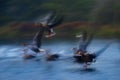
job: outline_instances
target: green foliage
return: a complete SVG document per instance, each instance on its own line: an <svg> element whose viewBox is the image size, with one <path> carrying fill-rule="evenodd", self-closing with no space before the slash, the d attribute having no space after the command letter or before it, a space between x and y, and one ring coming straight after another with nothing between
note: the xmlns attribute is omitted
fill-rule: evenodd
<svg viewBox="0 0 120 80"><path fill-rule="evenodd" d="M98 0L17 0L19 1L13 0L7 0L0 4L3 4L2 9L0 9L0 11L2 15L0 15L0 21L2 21L2 23L6 23L12 21L17 21L30 20L34 20L41 15L46 13L52 10L57 11L59 13L64 15L65 16L65 21L79 21L77 20L84 21L90 21L92 20L96 22L104 23L108 23L115 22L119 23L120 19L120 9L119 0L102 0L101 1L102 4L98 3L100 4L96 3L101 0Z"/></svg>
<svg viewBox="0 0 120 80"><path fill-rule="evenodd" d="M104 23L111 24L116 27L116 24L119 24L120 20L120 1L118 0L3 0L0 4L0 36L1 36L0 38L6 37L10 38L11 37L17 37L21 38L22 36L19 34L24 34L18 31L14 31L9 27L9 23L13 21L34 21L39 18L38 17L43 15L51 11L55 11L60 14L61 14L66 17L64 17L64 22L81 21L91 22L93 21L95 23ZM105 28L106 29L102 28L102 30L98 33L98 37L99 36L103 35L101 36L107 35L105 36L111 35L115 35L120 33L120 31L118 31L118 25L117 28L113 29ZM77 33L75 32L79 33L80 32L78 31L82 29L77 29L74 31L70 33ZM29 33L25 33L24 36L29 36ZM87 27L88 31L92 31L92 30L88 28ZM102 3L97 3L97 2L101 2ZM67 32L66 33L67 35Z"/></svg>
<svg viewBox="0 0 120 80"><path fill-rule="evenodd" d="M33 0L35 1L31 0L23 0L15 1L17 0L13 0L9 1L5 1L4 5L2 10L0 10L2 14L3 13L0 17L2 17L6 18L7 15L9 19L9 21L13 21L15 20L19 21L24 20L34 19L42 14L43 14L52 10L54 10L66 16L67 16L66 19L68 21L81 20L85 20L87 19L87 15L89 15L90 11L94 5L95 3L95 1L93 0ZM2 18L1 20L3 20ZM5 8L7 9L4 9ZM4 21L5 23L5 20Z"/></svg>

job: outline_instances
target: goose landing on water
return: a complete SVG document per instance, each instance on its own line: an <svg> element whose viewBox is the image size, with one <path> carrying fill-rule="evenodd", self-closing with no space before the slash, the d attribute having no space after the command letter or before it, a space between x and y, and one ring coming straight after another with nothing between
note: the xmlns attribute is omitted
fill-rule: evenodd
<svg viewBox="0 0 120 80"><path fill-rule="evenodd" d="M55 61L59 59L60 55L56 54L49 54L52 53L48 50L46 50L46 60L49 61Z"/></svg>
<svg viewBox="0 0 120 80"><path fill-rule="evenodd" d="M58 59L59 57L59 55L57 54L50 54L52 55L48 55L46 58L47 61L54 61Z"/></svg>
<svg viewBox="0 0 120 80"><path fill-rule="evenodd" d="M42 49L41 48L41 42L44 31L42 27L41 30L35 34L35 35L32 42L31 43L31 44L26 45L26 43L23 44L24 48L23 50L24 54L23 57L24 59L28 59L35 58L37 55L38 54L41 52L44 52L46 50Z"/></svg>
<svg viewBox="0 0 120 80"><path fill-rule="evenodd" d="M23 57L23 59L32 59L36 57L36 56L25 54Z"/></svg>
<svg viewBox="0 0 120 80"><path fill-rule="evenodd" d="M93 62L95 62L98 56L106 50L110 45L111 44L108 44L104 47L98 51L90 54L90 53L87 52L87 48L88 46L91 42L93 38L93 34L92 36L91 34L89 38L88 35L86 31L83 31L82 36L81 38L80 36L80 40L79 49L75 48L73 48L74 52L74 56L73 57L75 60L75 62L85 64L84 67L87 68L88 66L89 65Z"/></svg>
<svg viewBox="0 0 120 80"><path fill-rule="evenodd" d="M76 58L76 62L81 63L94 62L95 62L96 55L94 54L86 54L82 56L78 55L74 55L74 58Z"/></svg>

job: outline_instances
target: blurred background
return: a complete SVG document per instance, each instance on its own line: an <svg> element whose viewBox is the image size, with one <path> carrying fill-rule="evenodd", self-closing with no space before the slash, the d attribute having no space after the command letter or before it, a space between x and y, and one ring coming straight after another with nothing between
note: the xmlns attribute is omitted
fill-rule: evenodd
<svg viewBox="0 0 120 80"><path fill-rule="evenodd" d="M68 36L79 34L80 30L85 29L86 29L90 32L96 31L96 38L118 38L120 34L120 0L0 0L0 40L16 40L27 39L31 39L37 30L39 28L35 28L34 26L34 22L39 18L43 16L51 11L56 11L58 15L59 14L64 16L63 24L59 25L61 27L56 28L57 37L70 37Z"/></svg>

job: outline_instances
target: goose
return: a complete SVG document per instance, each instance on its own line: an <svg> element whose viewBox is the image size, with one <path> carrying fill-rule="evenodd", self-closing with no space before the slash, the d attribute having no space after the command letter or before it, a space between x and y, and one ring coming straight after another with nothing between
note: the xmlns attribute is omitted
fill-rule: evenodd
<svg viewBox="0 0 120 80"><path fill-rule="evenodd" d="M56 34L53 30L53 28L58 26L59 25L60 25L63 20L63 17L58 15L57 16L55 12L52 12L48 14L43 18L41 19L34 23L36 24L33 24L37 27L40 27L40 30L42 26L47 33L45 36L47 38L54 36Z"/></svg>
<svg viewBox="0 0 120 80"><path fill-rule="evenodd" d="M54 54L50 54L50 52L51 51L47 50L46 51L47 56L46 54L46 60L49 61L55 61L59 59L60 55L59 54L55 54L54 52Z"/></svg>
<svg viewBox="0 0 120 80"><path fill-rule="evenodd" d="M84 67L87 68L88 66L89 65L94 62L95 62L97 57L107 49L110 45L110 44L105 45L104 47L97 51L92 53L89 53L87 50L88 45L90 44L93 39L93 34L92 34L88 37L87 31L83 31L82 33L82 37L80 37L80 39L79 48L77 49L78 48L73 48L74 52L74 56L73 57L75 60L75 62L85 64Z"/></svg>
<svg viewBox="0 0 120 80"><path fill-rule="evenodd" d="M29 44L24 43L22 44L24 47L23 51L24 53L23 57L24 59L28 59L35 58L38 53L46 51L43 49L41 49L41 45L42 37L44 32L44 28L41 27L41 28L35 35L31 43Z"/></svg>

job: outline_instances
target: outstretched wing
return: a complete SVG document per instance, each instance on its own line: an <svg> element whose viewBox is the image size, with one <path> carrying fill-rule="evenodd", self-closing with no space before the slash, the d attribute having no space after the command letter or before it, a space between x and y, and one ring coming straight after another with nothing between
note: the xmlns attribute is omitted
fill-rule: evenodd
<svg viewBox="0 0 120 80"><path fill-rule="evenodd" d="M88 51L87 50L88 45L90 44L93 38L93 37L92 33L88 38L88 35L86 31L83 31L82 36L80 39L79 47L79 51L80 50L84 52Z"/></svg>
<svg viewBox="0 0 120 80"><path fill-rule="evenodd" d="M41 43L42 37L44 33L44 28L42 26L39 31L39 32L36 33L33 39L32 45L37 46L35 47L39 48L41 47Z"/></svg>
<svg viewBox="0 0 120 80"><path fill-rule="evenodd" d="M94 52L96 56L97 57L105 51L110 45L110 43L108 44L101 49L95 52Z"/></svg>
<svg viewBox="0 0 120 80"><path fill-rule="evenodd" d="M93 34L90 34L90 35L86 41L85 44L86 49L92 41L93 39Z"/></svg>
<svg viewBox="0 0 120 80"><path fill-rule="evenodd" d="M46 16L38 18L37 21L41 23L42 24L46 24L51 28L56 26L60 24L61 24L62 20L63 20L63 16L58 15L57 16L55 11L54 11L51 12L46 15Z"/></svg>
<svg viewBox="0 0 120 80"><path fill-rule="evenodd" d="M48 13L46 16L42 17L44 18L38 19L38 20L41 24L48 23L51 19L53 16L53 12Z"/></svg>
<svg viewBox="0 0 120 80"><path fill-rule="evenodd" d="M48 26L51 28L55 27L62 23L63 19L63 16L59 16L57 15L51 19L48 23Z"/></svg>
<svg viewBox="0 0 120 80"><path fill-rule="evenodd" d="M88 35L86 30L85 29L82 33L82 40L84 43L87 39Z"/></svg>

